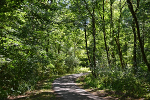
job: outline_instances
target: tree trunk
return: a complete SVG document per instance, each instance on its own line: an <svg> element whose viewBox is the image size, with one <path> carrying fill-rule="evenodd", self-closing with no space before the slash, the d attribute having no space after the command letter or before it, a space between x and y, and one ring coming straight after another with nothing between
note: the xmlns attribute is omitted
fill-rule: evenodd
<svg viewBox="0 0 150 100"><path fill-rule="evenodd" d="M94 69L94 73L93 74L95 78L97 77L96 72L96 58L95 54L96 48L96 41L95 36L96 32L95 23L94 11L94 7L93 9L93 13L92 20L92 27L93 31L92 36L93 34L93 44L94 42L93 51L93 63L94 67L93 65Z"/></svg>
<svg viewBox="0 0 150 100"><path fill-rule="evenodd" d="M103 1L103 29L104 39L105 45L105 49L107 53L108 66L109 65L110 67L110 62L108 50L106 39L106 35L105 26L105 20L104 16L105 18L104 13L105 13L104 4L104 0Z"/></svg>
<svg viewBox="0 0 150 100"><path fill-rule="evenodd" d="M121 4L121 0L120 1L120 8L119 6L120 10L120 16L118 22L119 26L118 24L118 35L116 37L118 38L115 38L116 43L118 48L119 56L122 68L123 70L125 67L123 59L122 51L120 46L119 37L121 36L119 36L121 28L120 29L121 18L122 16L121 15L122 9Z"/></svg>
<svg viewBox="0 0 150 100"><path fill-rule="evenodd" d="M49 34L47 34L48 39L47 40L46 51L48 54L49 48Z"/></svg>
<svg viewBox="0 0 150 100"><path fill-rule="evenodd" d="M85 39L86 47L85 45L86 49L87 55L89 61L90 67L92 67L90 58L88 49L87 44L87 40L86 27L86 22L85 20L85 25L84 29L85 35Z"/></svg>
<svg viewBox="0 0 150 100"><path fill-rule="evenodd" d="M111 53L112 51L111 56L113 59L112 60L112 64L115 65L115 58L116 60L114 51L115 49L114 41L114 37L113 24L113 12L112 8L113 2L114 1L110 0L110 13L111 11L110 18L110 35L112 39L111 42L111 44L113 48L111 48ZM111 61L110 62L111 64Z"/></svg>
<svg viewBox="0 0 150 100"><path fill-rule="evenodd" d="M128 6L129 9L132 15L132 16L134 19L136 25L138 38L140 45L140 47L143 59L148 68L148 69L150 73L150 65L147 60L144 50L144 44L143 46L142 41L140 35L139 23L138 22L135 11L133 10L133 6L130 0L127 0Z"/></svg>
<svg viewBox="0 0 150 100"><path fill-rule="evenodd" d="M92 65L93 67L92 71L92 75L96 78L97 77L96 72L96 57L95 53L96 49L96 41L95 37L96 33L95 22L95 15L94 17L95 11L95 7L91 7L93 8L92 11L93 9L92 13L88 7L86 0L84 0L85 4L86 4L86 8L90 15L92 19L92 30L93 42L93 46L94 44L93 49L93 55L92 53L93 57L92 61L93 59L92 63L93 62L92 64L94 65Z"/></svg>
<svg viewBox="0 0 150 100"><path fill-rule="evenodd" d="M125 66L124 65L122 52L119 41L119 39L115 38L116 43L118 48L119 56L122 68L123 70Z"/></svg>
<svg viewBox="0 0 150 100"><path fill-rule="evenodd" d="M136 55L136 33L135 26L135 22L133 20L132 27L132 28L134 36L134 44L133 57L133 64L134 72L136 75L137 70L137 66Z"/></svg>

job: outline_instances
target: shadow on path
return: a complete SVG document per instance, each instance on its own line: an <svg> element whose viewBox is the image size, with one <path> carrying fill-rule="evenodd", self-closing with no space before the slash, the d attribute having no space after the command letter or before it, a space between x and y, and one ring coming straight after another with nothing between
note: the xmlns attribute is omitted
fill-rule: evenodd
<svg viewBox="0 0 150 100"><path fill-rule="evenodd" d="M20 96L13 98L6 99L9 100L62 100L60 98L56 98L52 92L45 91L47 92L43 92L36 94L34 94L30 96L26 95L24 96Z"/></svg>
<svg viewBox="0 0 150 100"><path fill-rule="evenodd" d="M76 78L77 78L84 75L89 74L87 73L82 73L78 74L75 74L64 76L60 78L56 78L58 79L54 80L53 85L54 92L57 93L55 94L63 98L63 100L107 100L102 98L104 97L99 97L91 94L83 89L82 89L75 85L77 84L75 82Z"/></svg>
<svg viewBox="0 0 150 100"><path fill-rule="evenodd" d="M45 80L39 81L36 85L35 90L31 91L28 91L21 95L15 96L7 96L9 97L5 100L62 100L61 97L57 97L54 93L54 91L50 88L52 88L52 84L53 80L57 78L58 77L60 76L54 76L49 78L48 78ZM0 99L1 100L1 97Z"/></svg>

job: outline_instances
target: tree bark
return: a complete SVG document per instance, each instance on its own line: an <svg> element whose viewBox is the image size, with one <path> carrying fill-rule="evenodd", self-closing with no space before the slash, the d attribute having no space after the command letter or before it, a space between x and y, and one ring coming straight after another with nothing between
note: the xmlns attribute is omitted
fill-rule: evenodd
<svg viewBox="0 0 150 100"><path fill-rule="evenodd" d="M115 65L115 58L116 60L114 50L115 50L114 39L113 25L113 12L112 8L113 2L114 1L110 0L110 13L111 11L110 18L110 35L112 39L111 43L112 47L111 50L112 54L111 52L111 56L113 59L112 60L112 64ZM111 64L111 59L110 62Z"/></svg>
<svg viewBox="0 0 150 100"><path fill-rule="evenodd" d="M147 60L144 50L144 44L143 46L142 41L140 35L139 22L138 22L136 14L134 10L133 11L133 6L130 0L127 0L128 6L129 9L132 15L132 16L134 19L136 25L138 38L140 45L140 47L143 59L145 63L148 68L149 73L150 71L150 65Z"/></svg>
<svg viewBox="0 0 150 100"><path fill-rule="evenodd" d="M95 11L95 7L92 7L92 11L90 11L89 7L88 9L88 5L86 1L87 0L84 0L85 4L86 4L86 8L90 15L92 19L92 30L93 42L93 46L94 44L93 49L93 55L92 53L93 57L92 61L93 59L92 63L93 61L92 65L93 63L92 75L96 78L97 77L96 70L96 54L95 56L96 48L96 38L95 37L96 33L95 20L95 15L94 17Z"/></svg>
<svg viewBox="0 0 150 100"><path fill-rule="evenodd" d="M84 29L85 35L85 39L86 47L85 45L86 49L87 55L89 61L90 67L92 67L91 64L91 62L88 49L87 44L87 40L86 27L86 22L85 20L85 25Z"/></svg>
<svg viewBox="0 0 150 100"><path fill-rule="evenodd" d="M136 33L135 26L135 22L133 20L132 27L132 28L134 36L134 44L133 57L133 64L134 72L136 75L137 70L137 66L136 53Z"/></svg>
<svg viewBox="0 0 150 100"><path fill-rule="evenodd" d="M118 48L119 56L122 68L123 69L124 69L124 65L122 52L120 45L119 40L118 38L115 38L116 43Z"/></svg>
<svg viewBox="0 0 150 100"><path fill-rule="evenodd" d="M49 50L49 34L47 34L48 40L47 39L46 51L48 54Z"/></svg>
<svg viewBox="0 0 150 100"><path fill-rule="evenodd" d="M92 32L93 38L93 44L94 42L93 51L93 61L94 69L94 73L93 74L95 78L97 77L96 72L96 58L95 54L96 48L96 41L95 36L96 32L95 23L94 11L94 7L93 9L93 13L92 16L93 14L92 19L92 24L93 34Z"/></svg>
<svg viewBox="0 0 150 100"><path fill-rule="evenodd" d="M118 22L119 26L118 24L118 33L116 37L115 38L116 43L118 48L119 56L122 68L123 70L125 67L123 59L122 51L120 45L119 39L120 35L119 37L121 27L120 29L121 18L122 16L121 17L122 9L121 4L121 0L120 1L120 8L119 6L120 10L120 16Z"/></svg>
<svg viewBox="0 0 150 100"><path fill-rule="evenodd" d="M105 11L104 4L104 0L103 1L103 32L104 36L105 48L107 55L108 64L110 67L110 62L108 50L107 42L106 37L105 24L105 16L104 15Z"/></svg>

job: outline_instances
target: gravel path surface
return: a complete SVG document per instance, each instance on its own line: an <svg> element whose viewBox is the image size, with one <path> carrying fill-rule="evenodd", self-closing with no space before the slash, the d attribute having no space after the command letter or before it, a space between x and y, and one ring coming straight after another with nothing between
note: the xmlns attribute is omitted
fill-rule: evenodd
<svg viewBox="0 0 150 100"><path fill-rule="evenodd" d="M58 79L54 80L53 85L54 92L55 92L57 96L61 97L62 100L107 100L105 99L104 99L101 97L96 96L91 94L83 89L82 89L75 85L77 84L75 82L76 78L77 78L84 75L89 74L87 73L81 73L79 74L75 74L64 76L60 78L56 78Z"/></svg>

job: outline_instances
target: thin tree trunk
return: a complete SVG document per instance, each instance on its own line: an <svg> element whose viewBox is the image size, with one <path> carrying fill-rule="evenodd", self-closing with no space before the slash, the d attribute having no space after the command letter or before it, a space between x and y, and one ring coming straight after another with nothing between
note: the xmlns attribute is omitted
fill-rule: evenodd
<svg viewBox="0 0 150 100"><path fill-rule="evenodd" d="M92 20L92 24L93 34L92 32L93 38L93 44L94 42L93 51L93 60L94 70L94 74L93 72L95 79L97 77L96 72L96 58L95 54L96 48L96 41L95 36L96 32L95 23L94 11L94 7L93 9L93 13Z"/></svg>
<svg viewBox="0 0 150 100"><path fill-rule="evenodd" d="M47 41L46 51L48 54L49 50L49 33L47 33L48 40ZM48 10L49 9L46 9L46 13ZM52 4L52 1L51 2ZM46 26L45 25L45 27L46 27Z"/></svg>
<svg viewBox="0 0 150 100"><path fill-rule="evenodd" d="M93 46L94 44L93 49L93 62L92 60L93 64L92 62L93 66L93 70L92 68L93 72L94 73L92 73L95 78L97 77L96 72L96 57L95 53L96 49L96 38L95 37L96 33L95 20L95 15L94 17L95 11L94 12L95 8L94 6L92 10L93 10L92 13L88 7L86 0L84 0L85 4L86 4L86 8L92 18L92 30L93 42Z"/></svg>
<svg viewBox="0 0 150 100"><path fill-rule="evenodd" d="M122 68L123 70L125 66L124 65L123 57L122 52L120 45L119 39L120 35L119 37L121 27L120 29L121 18L122 16L121 17L122 9L121 4L121 0L120 1L120 16L118 22L119 26L118 24L118 33L117 38L115 38L116 43L118 48L119 56Z"/></svg>
<svg viewBox="0 0 150 100"><path fill-rule="evenodd" d="M49 48L49 34L47 35L48 39L47 42L46 51L48 54Z"/></svg>
<svg viewBox="0 0 150 100"><path fill-rule="evenodd" d="M143 46L142 41L140 35L139 23L137 19L135 11L133 10L133 6L130 0L127 0L128 6L129 9L132 15L132 16L134 19L136 25L138 38L140 45L142 56L144 61L147 66L149 71L150 71L150 63L148 63L144 50L144 44Z"/></svg>
<svg viewBox="0 0 150 100"><path fill-rule="evenodd" d="M118 48L119 56L122 68L123 69L124 69L124 65L122 52L119 41L119 39L115 38L116 43Z"/></svg>
<svg viewBox="0 0 150 100"><path fill-rule="evenodd" d="M114 51L115 49L114 41L114 37L113 24L113 13L112 8L113 2L114 1L110 0L110 13L111 11L110 18L110 36L112 37L111 46L112 44L113 48L111 48L111 53L112 51L111 56L113 59L112 60L112 64L115 65L115 58L116 60Z"/></svg>
<svg viewBox="0 0 150 100"><path fill-rule="evenodd" d="M142 34L142 38L141 36L143 45L143 47L145 43L144 39L145 41L145 33L144 35L145 31L145 22L144 24L145 20L143 17L142 26L142 31L143 29Z"/></svg>
<svg viewBox="0 0 150 100"><path fill-rule="evenodd" d="M132 28L134 36L134 44L133 57L133 64L134 72L136 75L137 70L137 66L136 55L136 33L135 26L135 22L133 20L132 27Z"/></svg>
<svg viewBox="0 0 150 100"><path fill-rule="evenodd" d="M92 67L91 64L91 62L88 50L87 44L87 40L86 27L86 20L85 22L85 26L84 30L85 34L85 38L86 48L87 56L89 61L90 67Z"/></svg>
<svg viewBox="0 0 150 100"><path fill-rule="evenodd" d="M104 15L105 11L104 4L104 0L103 1L103 29L104 39L105 45L105 49L107 53L107 58L109 66L110 66L110 62L108 50L106 39L106 35L105 26L105 16Z"/></svg>
<svg viewBox="0 0 150 100"><path fill-rule="evenodd" d="M112 3L113 5L112 0L110 0L110 13L111 11L110 18L110 35L112 35L112 30L113 26L112 15L113 17L112 13L113 15L112 8Z"/></svg>

